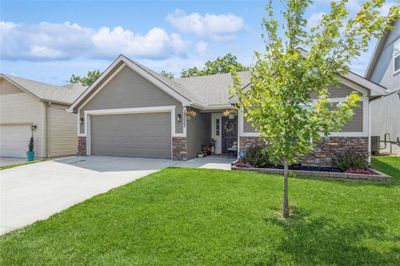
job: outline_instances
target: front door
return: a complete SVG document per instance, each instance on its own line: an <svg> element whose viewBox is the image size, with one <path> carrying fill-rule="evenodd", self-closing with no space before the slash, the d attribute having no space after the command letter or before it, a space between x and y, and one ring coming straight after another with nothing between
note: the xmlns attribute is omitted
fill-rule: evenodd
<svg viewBox="0 0 400 266"><path fill-rule="evenodd" d="M229 119L229 117L223 115L222 120L222 151L223 153L227 153L231 152L227 149L237 144L238 135L238 129L237 127L238 123L237 116L233 119Z"/></svg>

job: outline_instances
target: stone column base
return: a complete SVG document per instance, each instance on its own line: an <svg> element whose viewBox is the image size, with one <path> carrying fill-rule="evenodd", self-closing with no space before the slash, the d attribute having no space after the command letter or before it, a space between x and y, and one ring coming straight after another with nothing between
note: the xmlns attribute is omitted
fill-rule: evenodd
<svg viewBox="0 0 400 266"><path fill-rule="evenodd" d="M172 138L173 154L173 160L187 160L187 138L183 137L174 137Z"/></svg>
<svg viewBox="0 0 400 266"><path fill-rule="evenodd" d="M77 154L81 156L85 156L87 155L86 152L86 137L78 137L78 152Z"/></svg>

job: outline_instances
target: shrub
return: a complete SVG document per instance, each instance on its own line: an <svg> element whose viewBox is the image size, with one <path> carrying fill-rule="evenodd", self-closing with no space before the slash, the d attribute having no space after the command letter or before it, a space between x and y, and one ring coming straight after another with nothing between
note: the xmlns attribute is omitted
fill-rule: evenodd
<svg viewBox="0 0 400 266"><path fill-rule="evenodd" d="M350 150L342 153L338 153L335 155L334 164L336 167L343 171L347 171L349 169L367 169L368 167L368 163L364 154L356 153L355 152Z"/></svg>
<svg viewBox="0 0 400 266"><path fill-rule="evenodd" d="M251 146L246 149L246 151L245 156L241 158L241 162L250 164L254 167L261 168L267 167L272 165L271 160L270 162L269 157L265 148L258 146Z"/></svg>

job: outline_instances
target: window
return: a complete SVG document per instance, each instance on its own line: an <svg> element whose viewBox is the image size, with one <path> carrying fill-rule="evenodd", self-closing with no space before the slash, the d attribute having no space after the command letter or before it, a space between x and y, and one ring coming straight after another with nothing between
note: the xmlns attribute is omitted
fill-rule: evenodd
<svg viewBox="0 0 400 266"><path fill-rule="evenodd" d="M393 50L393 60L394 72L395 74L399 72L400 72L400 39L394 43Z"/></svg>
<svg viewBox="0 0 400 266"><path fill-rule="evenodd" d="M216 136L219 136L220 134L220 120L218 117L216 120L216 128L215 126L216 130Z"/></svg>

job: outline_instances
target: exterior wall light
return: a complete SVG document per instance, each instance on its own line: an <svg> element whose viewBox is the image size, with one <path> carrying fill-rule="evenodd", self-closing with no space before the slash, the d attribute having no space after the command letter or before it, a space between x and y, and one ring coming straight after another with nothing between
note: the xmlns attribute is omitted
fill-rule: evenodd
<svg viewBox="0 0 400 266"><path fill-rule="evenodd" d="M181 122L182 118L182 115L181 114L177 114L176 120L178 123Z"/></svg>

